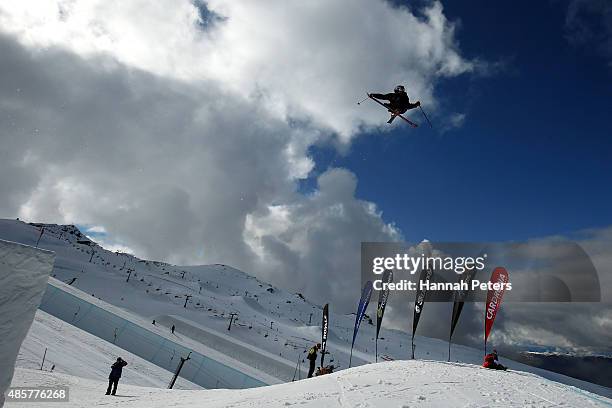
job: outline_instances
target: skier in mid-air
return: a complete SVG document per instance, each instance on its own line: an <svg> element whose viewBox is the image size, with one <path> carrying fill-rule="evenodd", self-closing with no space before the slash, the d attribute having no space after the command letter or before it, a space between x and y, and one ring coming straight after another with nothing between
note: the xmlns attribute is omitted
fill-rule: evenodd
<svg viewBox="0 0 612 408"><path fill-rule="evenodd" d="M491 369L502 370L507 370L507 367L506 367L499 363L497 351L494 349L492 353L487 354L484 359L483 367Z"/></svg>
<svg viewBox="0 0 612 408"><path fill-rule="evenodd" d="M310 348L308 352L307 359L309 359L310 363L308 375L308 378L311 378L313 375L315 370L317 355L317 351L321 348L321 344L317 342L317 344Z"/></svg>
<svg viewBox="0 0 612 408"><path fill-rule="evenodd" d="M118 357L115 363L112 364L111 368L111 372L109 376L109 384L105 395L109 395L111 394L115 396L119 380L122 374L122 369L128 364L120 357ZM110 391L112 386L112 392Z"/></svg>
<svg viewBox="0 0 612 408"><path fill-rule="evenodd" d="M389 109L391 116L387 123L392 123L398 114L402 114L409 110L421 106L420 100L414 103L411 103L403 85L397 85L392 93L383 94L371 93L367 95L377 100L386 100L390 102L382 104Z"/></svg>

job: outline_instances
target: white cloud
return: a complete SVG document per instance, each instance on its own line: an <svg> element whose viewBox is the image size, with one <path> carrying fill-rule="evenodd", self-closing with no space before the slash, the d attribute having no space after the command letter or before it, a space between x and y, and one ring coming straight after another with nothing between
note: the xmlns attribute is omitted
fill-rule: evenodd
<svg viewBox="0 0 612 408"><path fill-rule="evenodd" d="M339 305L348 306L348 294L359 287L359 241L399 239L401 233L381 216L374 203L360 201L355 195L356 177L347 170L330 169L319 177L319 187L311 196L298 193L297 180L308 177L314 165L307 151L315 144L340 141L344 146L362 129L384 123L385 113L375 106L357 106L355 102L368 90L386 90L401 82L407 84L411 95L435 107L434 90L436 79L470 71L473 66L459 55L454 43L453 26L446 19L439 3L433 2L417 16L409 9L378 0L248 1L208 1L208 8L224 18L203 30L198 9L189 1L89 1L61 0L42 2L23 0L0 4L0 106L4 115L0 127L3 148L0 169L2 215L40 221L103 225L110 238L141 256L181 263L226 262L284 286L298 287L306 294L320 299L337 296Z"/></svg>
<svg viewBox="0 0 612 408"><path fill-rule="evenodd" d="M86 231L87 233L96 234L106 234L106 229L102 226L98 225L94 225L94 226L87 227Z"/></svg>
<svg viewBox="0 0 612 408"><path fill-rule="evenodd" d="M272 282L308 293L312 287L317 287L316 298L322 300L333 298L336 304L351 306L360 284L360 240L383 241L398 241L402 239L401 233L391 224L386 224L374 204L355 199L356 177L345 169L333 169L322 174L318 179L318 190L313 194L290 204L271 206L246 217L245 240L257 255L256 264ZM288 275L287 268L293 272Z"/></svg>
<svg viewBox="0 0 612 408"><path fill-rule="evenodd" d="M119 67L110 71L100 71L94 60L82 60L69 54L52 50L30 53L0 35L0 52L5 57L0 63L0 88L20 87L21 92L0 94L0 103L10 120L0 123L3 145L11 154L0 165L0 172L15 172L15 178L7 178L2 191L22 190L27 193L16 204L3 200L2 206L10 217L17 215L30 220L103 226L112 240L102 244L120 243L122 250L132 249L138 255L180 263L228 263L287 287L297 283L306 295L318 296L320 281L306 278L316 269L318 274L331 273L333 282L341 282L357 263L360 239L386 239L398 236L393 227L383 221L372 204L355 199L356 178L347 170L331 170L320 177L320 188L313 196L304 196L296 192L296 178L309 171L309 157L292 142L308 132L271 117L267 112L210 82L202 89ZM249 235L263 243L265 258L260 258L245 237ZM31 180L18 177L20 165L33 173ZM229 105L241 111L240 121L227 112ZM272 208L285 208L286 220L284 224L280 215ZM264 221L271 210L273 215L269 224ZM359 285L357 273L352 284ZM338 252L325 251L335 246ZM259 227L251 230L249 222Z"/></svg>
<svg viewBox="0 0 612 408"><path fill-rule="evenodd" d="M454 26L445 18L440 2L432 2L418 18L408 7L395 7L383 0L241 1L213 0L207 1L208 9L224 17L223 21L202 30L198 8L190 1L103 1L58 0L41 3L34 0L23 0L2 5L0 11L0 24L6 31L17 34L22 42L33 47L61 46L87 57L101 53L112 55L121 63L167 77L189 81L212 80L264 106L272 115L283 120L289 117L308 122L315 127L336 132L345 143L362 127L379 125L384 116L378 107L365 105L358 108L355 102L368 91L391 89L396 83L405 83L412 98L422 100L430 107L435 107L433 91L436 78L456 75L473 70L473 64L460 56L454 42Z"/></svg>

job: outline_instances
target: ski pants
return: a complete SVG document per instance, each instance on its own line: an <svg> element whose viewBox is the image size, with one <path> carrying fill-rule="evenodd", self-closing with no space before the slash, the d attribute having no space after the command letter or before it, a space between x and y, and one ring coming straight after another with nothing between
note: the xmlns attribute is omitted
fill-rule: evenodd
<svg viewBox="0 0 612 408"><path fill-rule="evenodd" d="M313 376L315 369L316 364L316 360L309 360L310 362L309 370L308 374L308 378L311 378Z"/></svg>
<svg viewBox="0 0 612 408"><path fill-rule="evenodd" d="M408 109L404 107L397 107L394 105L390 103L383 103L384 106L388 108L390 112L396 112L400 114L401 114L405 113Z"/></svg>
<svg viewBox="0 0 612 408"><path fill-rule="evenodd" d="M119 378L109 378L109 382L106 394L107 395L111 394L111 385L112 387L112 395L115 395L117 388L119 380Z"/></svg>

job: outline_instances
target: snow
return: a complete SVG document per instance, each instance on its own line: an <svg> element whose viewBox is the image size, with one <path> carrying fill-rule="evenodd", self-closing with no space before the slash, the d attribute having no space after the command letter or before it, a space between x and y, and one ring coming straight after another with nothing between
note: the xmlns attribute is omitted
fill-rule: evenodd
<svg viewBox="0 0 612 408"><path fill-rule="evenodd" d="M0 408L3 404L5 391L10 385L16 358L21 344L29 329L44 292L48 278L53 266L54 257L52 253L12 242L0 240L0 399Z"/></svg>
<svg viewBox="0 0 612 408"><path fill-rule="evenodd" d="M108 377L111 364L115 362L117 357L122 357L129 364L123 371L121 383L140 386L162 388L167 387L173 375L170 371L165 370L110 343L88 333L70 324L56 318L42 311L38 310L29 332L21 347L17 359L16 368L40 369L43 356L47 347L45 359L44 370L48 371L54 366L53 372L68 374L79 377L92 379L100 381ZM173 388L182 389L202 389L199 386L179 377Z"/></svg>
<svg viewBox="0 0 612 408"><path fill-rule="evenodd" d="M310 302L297 293L290 293L226 265L177 266L159 262L141 260L131 255L107 251L92 242L91 246L76 243L85 237L73 226L46 225L40 245L57 253L53 276L64 282L74 281L71 286L61 283L50 284L97 306L190 349L198 350L239 371L268 375L269 383L290 381L298 359L304 360L304 351L320 339L321 307ZM482 363L482 350L452 344L453 365L446 363L448 343L440 340L416 336L416 358L426 360L436 360L442 363L415 361L396 362L373 365L375 328L366 319L362 323L353 354L353 366L362 366L317 379L271 387L260 390L239 390L226 395L221 391L208 390L199 397L180 397L196 391L174 391L171 398L162 390L131 388L126 394L139 396L134 403L144 406L159 406L143 397L148 394L165 406L190 405L189 398L202 401L223 401L236 406L252 406L257 398L266 401L275 396L269 393L278 390L278 405L294 401L292 394L301 395L306 405L319 394L318 386L332 387L328 391L338 397L340 378L346 378L349 383L363 384L364 389L375 390L381 398L386 394L382 386L395 375L398 379L410 378L412 372L424 369L419 382L410 380L393 391L398 406L426 406L437 398L433 392L439 387L440 399L464 395L479 401L465 406L498 405L490 402L490 398L509 398L508 406L522 406L533 401L536 407L546 403L510 388L501 388L499 393L485 397L463 379L455 382L464 386L456 388L435 378L455 377L454 370L473 377L494 382L503 378L530 378L539 385L532 387L532 392L551 400L542 390L563 390L574 398L583 397L580 404L567 406L587 406L597 398L585 390L607 397L612 396L611 389L508 360L499 346L501 362L514 371L505 373L490 372L477 368ZM347 368L355 314L336 314L331 302L327 362ZM390 330L383 325L378 345L379 356L396 360L410 359L410 335L404 331ZM19 221L0 220L0 237L31 244L38 238L39 228ZM82 386L91 390L99 386L93 379L97 374L80 381L74 392L86 395L88 391L79 391ZM34 372L34 376L51 375L66 381L70 378L58 373ZM21 380L35 382L27 371L21 371ZM307 364L303 362L297 376L304 378ZM237 313L237 318L228 331L230 313ZM168 328L174 323L177 332L171 337ZM99 402L87 399L87 404L95 405ZM387 373L387 367L394 367L394 373ZM153 318L158 320L154 327L151 323ZM369 370L378 370L368 377ZM91 360L103 360L102 355ZM126 390L130 385L121 383ZM492 390L501 385L494 383Z"/></svg>
<svg viewBox="0 0 612 408"><path fill-rule="evenodd" d="M350 369L316 378L258 388L239 390L166 390L131 386L120 384L116 397L103 395L107 384L62 374L20 369L16 371L13 385L66 385L70 387L70 402L63 407L107 407L120 406L124 408L136 407L159 408L184 407L221 407L246 408L300 406L301 407L399 407L535 407L612 407L612 400L569 386L550 381L529 373L495 371L468 364L414 360L378 363ZM13 403L6 407L24 408L36 406L28 403Z"/></svg>
<svg viewBox="0 0 612 408"><path fill-rule="evenodd" d="M217 350L232 356L238 360L275 377L289 382L293 377L296 364L285 359L280 358L276 355L249 344L233 338L227 335L186 320L178 316L156 316L157 325L162 325L166 327L170 327L174 324L178 332L187 336L204 344L214 344ZM302 373L303 375L307 374L305 368ZM268 384L276 383L280 381L273 381Z"/></svg>
<svg viewBox="0 0 612 408"><path fill-rule="evenodd" d="M129 312L88 295L51 277L48 288L42 300L40 308L57 317L146 359L165 369L175 370L179 356L185 357L190 353L190 362L184 366L180 375L206 388L242 388L277 383L278 380L234 358L233 353L222 353L190 338L156 325Z"/></svg>

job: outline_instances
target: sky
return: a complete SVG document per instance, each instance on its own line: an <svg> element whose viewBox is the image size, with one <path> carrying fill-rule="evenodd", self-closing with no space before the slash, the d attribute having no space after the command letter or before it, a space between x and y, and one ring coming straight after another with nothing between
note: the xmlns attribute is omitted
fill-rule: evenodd
<svg viewBox="0 0 612 408"><path fill-rule="evenodd" d="M58 0L42 3L32 0L0 3L0 216L38 222L79 224L109 248L128 250L141 257L183 264L226 263L321 302L333 297L340 310L352 309L359 286L359 250L361 241L505 241L587 233L586 239L611 236L612 214L610 125L606 120L611 106L612 28L609 3L599 0L584 0L514 3L465 2L357 0L267 1L100 1ZM412 99L420 99L434 126L430 130L418 110L407 115L422 125L414 130L400 121L386 125L387 113L373 103L356 104L369 91L386 92L403 83ZM602 332L612 327L612 309L592 317ZM575 338L562 344L585 343ZM597 252L607 262L609 252Z"/></svg>
<svg viewBox="0 0 612 408"><path fill-rule="evenodd" d="M408 115L422 125L418 130L399 125L388 135L370 134L357 139L347 157L325 148L316 150L318 170L331 165L350 168L359 178L358 196L376 202L386 218L395 221L409 240L416 241L425 237L434 241L493 241L520 240L551 235L566 235L582 229L607 227L612 224L612 126L608 120L612 101L612 46L607 53L593 52L594 44L576 45L567 39L573 33L568 27L568 3L543 1L529 5L529 13L515 3L465 2L445 2L445 13L451 21L461 21L456 37L465 58L479 58L493 65L489 76L462 75L443 82L436 91L442 104L465 115L462 126L446 131L440 123L444 119L433 115L434 129L429 129L420 112L414 111ZM597 16L588 15L590 23L596 25Z"/></svg>

